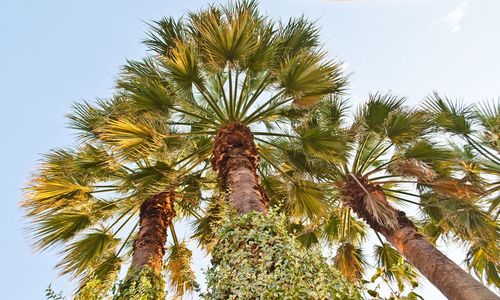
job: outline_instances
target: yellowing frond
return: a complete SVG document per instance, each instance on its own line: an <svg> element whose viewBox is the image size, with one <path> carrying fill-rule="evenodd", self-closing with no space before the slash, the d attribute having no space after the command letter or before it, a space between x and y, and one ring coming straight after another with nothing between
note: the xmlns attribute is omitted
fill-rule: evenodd
<svg viewBox="0 0 500 300"><path fill-rule="evenodd" d="M335 256L333 259L335 267L340 271L345 278L352 282L353 281L359 280L362 276L366 263L361 248L357 248L352 244L347 242L343 242L338 248Z"/></svg>
<svg viewBox="0 0 500 300"><path fill-rule="evenodd" d="M191 267L192 251L188 249L185 240L177 245L172 245L169 247L165 266L168 273L169 284L174 290L175 294L175 298L181 298L186 293L194 291L198 286L195 279L195 275Z"/></svg>

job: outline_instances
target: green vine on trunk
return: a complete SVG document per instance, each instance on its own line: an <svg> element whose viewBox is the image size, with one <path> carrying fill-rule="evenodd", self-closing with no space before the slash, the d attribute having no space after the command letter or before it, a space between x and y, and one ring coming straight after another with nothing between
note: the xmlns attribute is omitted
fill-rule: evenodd
<svg viewBox="0 0 500 300"><path fill-rule="evenodd" d="M225 216L218 234L219 241L212 251L212 265L206 273L207 285L207 292L202 296L205 299L361 299L360 294L354 286L345 281L335 269L327 264L319 249L306 249L300 246L289 234L286 228L284 216L271 211L266 215L254 212L242 215Z"/></svg>
<svg viewBox="0 0 500 300"><path fill-rule="evenodd" d="M148 267L144 267L139 271L132 271L127 276L127 277L121 285L112 300L153 300L166 299L165 287L165 283L162 273L159 274Z"/></svg>

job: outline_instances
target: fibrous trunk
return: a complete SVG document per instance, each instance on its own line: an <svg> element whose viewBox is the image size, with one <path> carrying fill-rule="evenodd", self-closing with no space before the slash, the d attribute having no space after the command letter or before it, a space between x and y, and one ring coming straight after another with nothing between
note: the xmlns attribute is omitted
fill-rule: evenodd
<svg viewBox="0 0 500 300"><path fill-rule="evenodd" d="M134 244L134 249L131 268L139 270L146 266L150 267L154 272L162 272L162 262L165 251L164 247L167 237L167 230L175 214L173 207L174 191L160 193L151 197L142 204L140 210L140 230Z"/></svg>
<svg viewBox="0 0 500 300"><path fill-rule="evenodd" d="M406 216L404 212L395 209L387 202L386 197L380 186L371 184L364 177L349 177L342 190L344 197L344 204L352 208L354 212L375 230L380 233L424 275L449 299L499 299L495 294L485 287L423 238L414 225ZM394 222L382 224L367 210L367 201L379 201L378 205L384 205L391 210L395 219L395 226L386 226Z"/></svg>
<svg viewBox="0 0 500 300"><path fill-rule="evenodd" d="M263 212L267 212L268 198L260 186L257 171L258 162L259 160L255 144L253 135L247 126L240 123L230 123L219 129L215 139L212 162L213 169L217 171L224 188L228 189L230 193L229 200L232 206L240 213L244 214L252 211Z"/></svg>

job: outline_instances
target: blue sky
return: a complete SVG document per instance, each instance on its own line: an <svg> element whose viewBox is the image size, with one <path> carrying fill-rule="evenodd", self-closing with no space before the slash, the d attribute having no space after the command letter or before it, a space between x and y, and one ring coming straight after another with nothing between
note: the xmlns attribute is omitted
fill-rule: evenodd
<svg viewBox="0 0 500 300"><path fill-rule="evenodd" d="M146 27L143 21L154 20L167 15L179 16L187 11L201 8L206 1L128 1L108 0L66 1L2 0L0 4L0 59L0 74L1 128L4 135L0 154L4 159L0 182L3 195L0 205L0 228L3 240L0 255L3 259L0 287L3 299L43 299L43 290L51 281L58 290L71 291L66 278L57 278L55 251L34 254L23 231L24 223L17 203L22 197L21 189L40 156L51 148L71 144L74 137L64 117L73 101L84 99L90 100L111 95L115 76L126 59L141 58L144 54L144 48L140 43ZM389 1L374 1L274 0L261 2L261 9L274 18L285 18L303 15L318 20L325 47L331 55L345 61L348 72L352 72L350 91L353 106L363 100L369 92L392 90L396 94L408 96L411 104L418 104L425 95L434 90L470 103L500 97L500 17L500 1L425 0ZM422 294L436 300L441 296L430 284L425 284ZM460 250L444 249L454 258L460 260Z"/></svg>

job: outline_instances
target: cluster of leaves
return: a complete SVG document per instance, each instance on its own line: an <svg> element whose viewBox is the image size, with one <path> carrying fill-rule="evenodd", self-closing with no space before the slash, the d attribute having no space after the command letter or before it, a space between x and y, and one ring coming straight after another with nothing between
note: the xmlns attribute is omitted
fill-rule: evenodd
<svg viewBox="0 0 500 300"><path fill-rule="evenodd" d="M305 249L291 237L286 227L285 217L271 210L267 216L257 213L250 213L243 215L226 215L222 220L222 228L217 232L218 242L212 252L212 266L207 272L207 280L208 290L204 297L206 299L302 299L357 299L361 297L356 287L345 281L335 268L328 265L325 259L317 248Z"/></svg>
<svg viewBox="0 0 500 300"><path fill-rule="evenodd" d="M115 300L150 300L165 299L166 294L165 291L165 282L162 274L158 273L147 267L144 267L140 270L129 270L129 273L125 279L112 299Z"/></svg>

